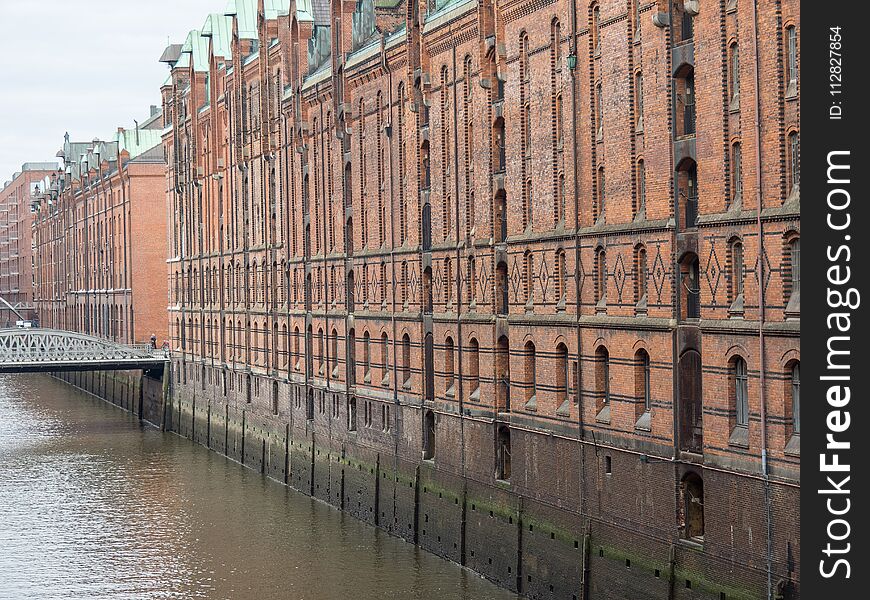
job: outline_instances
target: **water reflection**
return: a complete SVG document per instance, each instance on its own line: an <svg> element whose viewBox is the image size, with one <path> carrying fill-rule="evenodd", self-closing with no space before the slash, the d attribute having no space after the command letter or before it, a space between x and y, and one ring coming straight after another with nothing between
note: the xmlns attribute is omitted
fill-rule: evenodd
<svg viewBox="0 0 870 600"><path fill-rule="evenodd" d="M45 376L0 376L0 599L36 599L288 598L301 600L391 598L495 600L515 597L468 571L430 555L178 437L143 427L130 415Z"/></svg>

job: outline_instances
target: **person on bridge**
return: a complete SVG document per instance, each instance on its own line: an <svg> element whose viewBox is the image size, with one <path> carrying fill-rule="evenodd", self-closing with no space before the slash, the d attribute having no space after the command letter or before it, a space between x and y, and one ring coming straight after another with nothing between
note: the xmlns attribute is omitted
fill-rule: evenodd
<svg viewBox="0 0 870 600"><path fill-rule="evenodd" d="M152 349L156 349L157 347L156 343L157 339L156 334L152 334L150 338L150 344Z"/></svg>

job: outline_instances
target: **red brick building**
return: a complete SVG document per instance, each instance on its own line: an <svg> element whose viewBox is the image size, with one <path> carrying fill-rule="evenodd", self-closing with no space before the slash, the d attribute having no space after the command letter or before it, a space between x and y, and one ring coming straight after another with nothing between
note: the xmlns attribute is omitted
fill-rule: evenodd
<svg viewBox="0 0 870 600"><path fill-rule="evenodd" d="M0 297L14 307L18 314L11 310L4 304L0 303L0 326L15 325L16 320L36 318L33 301L32 272L31 223L32 200L44 190L47 184L45 179L57 173L57 164L48 162L42 163L23 163L21 170L15 173L11 181L5 182L0 192Z"/></svg>
<svg viewBox="0 0 870 600"><path fill-rule="evenodd" d="M166 323L166 242L167 216L165 191L163 185L165 164L161 142L162 117L155 107L150 117L135 129L119 129L110 141L71 142L67 135L62 149L63 171L40 197L33 220L35 302L42 326L86 333L126 343L147 343L152 335L156 335L159 343L168 337Z"/></svg>
<svg viewBox="0 0 870 600"><path fill-rule="evenodd" d="M799 598L800 377L799 10L797 2L628 0L430 1L236 0L163 56L172 72L163 88L167 195L170 206L170 324L174 357L172 425L177 431L533 598Z"/></svg>

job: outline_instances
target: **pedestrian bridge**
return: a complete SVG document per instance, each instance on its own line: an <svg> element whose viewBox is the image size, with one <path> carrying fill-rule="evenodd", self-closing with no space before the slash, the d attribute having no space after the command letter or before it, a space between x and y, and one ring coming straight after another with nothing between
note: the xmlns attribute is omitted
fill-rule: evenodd
<svg viewBox="0 0 870 600"><path fill-rule="evenodd" d="M125 345L70 331L36 328L0 328L0 373L117 370L141 370L161 369L169 362L167 351L153 349L149 344Z"/></svg>

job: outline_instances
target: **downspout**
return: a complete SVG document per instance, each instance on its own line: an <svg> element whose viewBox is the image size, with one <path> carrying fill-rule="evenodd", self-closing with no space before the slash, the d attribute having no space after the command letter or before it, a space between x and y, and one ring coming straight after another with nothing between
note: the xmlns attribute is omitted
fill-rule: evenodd
<svg viewBox="0 0 870 600"><path fill-rule="evenodd" d="M761 111L758 36L758 0L753 0L753 42L754 58L752 62L755 91L755 109L753 118L755 135L756 225L759 239L758 284L759 323L758 327L760 372L760 407L762 450L762 474L764 482L764 490L766 533L767 600L773 600L772 570L772 524L770 478L768 460L767 414L765 343L764 331L765 313L764 277L764 263L761 259L764 255L764 230L761 216L763 205L761 165L761 134L760 111Z"/></svg>

